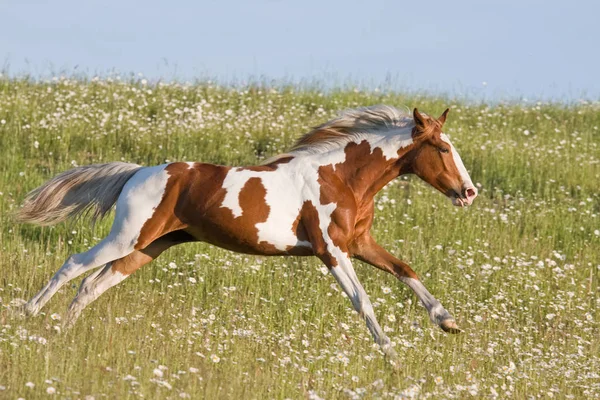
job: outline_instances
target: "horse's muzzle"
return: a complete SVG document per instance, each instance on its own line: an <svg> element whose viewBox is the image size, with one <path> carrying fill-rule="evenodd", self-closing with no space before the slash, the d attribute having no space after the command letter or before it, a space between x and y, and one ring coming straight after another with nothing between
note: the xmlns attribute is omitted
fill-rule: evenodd
<svg viewBox="0 0 600 400"><path fill-rule="evenodd" d="M471 205L476 197L477 197L478 193L477 189L473 186L468 186L463 188L459 196L457 191L453 191L453 194L450 196L452 200L453 205L463 207Z"/></svg>

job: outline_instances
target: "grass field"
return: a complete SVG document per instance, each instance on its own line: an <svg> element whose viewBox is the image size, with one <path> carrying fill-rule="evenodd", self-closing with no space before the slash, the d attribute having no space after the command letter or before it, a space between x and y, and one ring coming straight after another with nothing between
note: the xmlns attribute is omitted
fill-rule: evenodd
<svg viewBox="0 0 600 400"><path fill-rule="evenodd" d="M145 81L55 79L46 83L0 78L0 398L206 398L273 399L288 398L600 398L600 103L567 105L532 103L502 105L471 104L416 95L348 90L320 93L318 89L250 87L233 89L206 83L191 85L147 85ZM78 287L79 279L61 290L37 318L19 319L10 311L37 292L70 254L84 251L108 233L110 218L92 228L86 220L47 228L14 224L10 216L26 194L48 178L75 165L121 160L149 165L178 160L201 161L232 165L252 164L283 151L309 127L331 118L339 109L380 103L411 106L438 116L448 106L452 108L446 127L481 193L471 208L460 209L415 177L398 178L378 195L374 235L380 243L414 268L431 291L456 318L465 333L451 337L432 325L412 293L392 277L357 261L354 266L375 306L376 314L396 346L402 365L396 370L386 362L363 323L321 264L314 258L265 258L236 254L202 244L176 246L89 306L72 331L61 331L61 318Z"/></svg>

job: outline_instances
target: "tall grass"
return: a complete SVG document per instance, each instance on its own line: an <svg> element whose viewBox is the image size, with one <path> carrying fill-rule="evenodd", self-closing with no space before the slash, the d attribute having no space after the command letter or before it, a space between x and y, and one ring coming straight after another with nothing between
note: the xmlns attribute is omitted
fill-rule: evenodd
<svg viewBox="0 0 600 400"><path fill-rule="evenodd" d="M60 78L47 82L0 78L0 398L59 396L73 398L352 398L407 397L592 398L600 396L599 277L600 269L600 104L472 104L423 96L346 90L321 93L316 89L250 87L233 89L209 84L158 84L112 79L85 81ZM13 317L10 310L39 290L69 254L84 251L109 232L110 220L92 228L84 221L44 228L14 224L10 216L26 193L53 175L76 165L121 160L151 165L179 159L235 165L254 164L289 147L295 138L345 108L381 103L414 106L435 116L451 106L446 128L481 192L472 208L459 209L418 179L403 176L378 195L374 233L380 244L412 265L433 294L453 313L465 334L450 337L433 326L411 292L389 276L356 261L357 272L371 298L380 322L395 343L403 365L397 369L390 368L351 305L315 258L264 258L235 254L203 244L178 245L94 302L71 331L61 332L61 317L77 289L78 281L60 291L38 317L23 320Z"/></svg>

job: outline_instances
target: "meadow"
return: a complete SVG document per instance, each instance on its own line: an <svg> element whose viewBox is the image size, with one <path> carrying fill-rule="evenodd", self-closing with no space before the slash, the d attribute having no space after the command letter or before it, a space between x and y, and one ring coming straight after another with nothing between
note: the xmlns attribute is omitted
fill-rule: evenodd
<svg viewBox="0 0 600 400"><path fill-rule="evenodd" d="M55 78L45 81L0 77L0 398L120 398L350 399L371 398L552 398L583 399L600 398L600 103L583 101L571 104L524 102L488 104L377 90L368 92L350 89L322 91L317 87L221 86L206 81L193 84L149 83L139 77L96 79ZM361 320L325 268L314 258L268 258L236 254L201 243L174 247L91 304L71 331L62 329L62 318L80 283L77 279L57 293L39 316L24 320L13 311L36 293L70 254L85 251L109 231L111 217L93 227L85 220L45 228L15 224L11 215L28 192L52 176L74 166L118 160L150 165L173 161L200 161L231 165L255 164L286 149L304 132L346 108L382 103L413 107L437 116L451 106L446 128L481 192L472 207L461 209L414 176L396 179L377 196L374 236L388 250L411 265L429 289L454 316L464 333L450 336L433 325L411 291L390 276L356 260L355 267L400 358L400 368L393 368L384 358Z"/></svg>

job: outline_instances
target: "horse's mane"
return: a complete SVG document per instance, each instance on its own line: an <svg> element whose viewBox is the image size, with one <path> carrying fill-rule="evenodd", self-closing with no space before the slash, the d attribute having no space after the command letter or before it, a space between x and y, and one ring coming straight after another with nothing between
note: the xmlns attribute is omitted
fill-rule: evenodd
<svg viewBox="0 0 600 400"><path fill-rule="evenodd" d="M330 149L346 143L364 135L372 133L381 134L398 134L398 128L404 128L415 125L411 114L408 109L400 109L385 105L374 105L374 106L345 110L339 116L316 127L299 139L292 148L291 152L305 151L316 147Z"/></svg>
<svg viewBox="0 0 600 400"><path fill-rule="evenodd" d="M314 154L323 153L337 149L350 142L375 134L386 136L410 136L414 123L413 117L408 108L399 109L391 106L382 105L371 106L345 110L337 117L317 126L297 140L290 150L286 153L269 158L262 164L268 164L280 158L298 154Z"/></svg>

